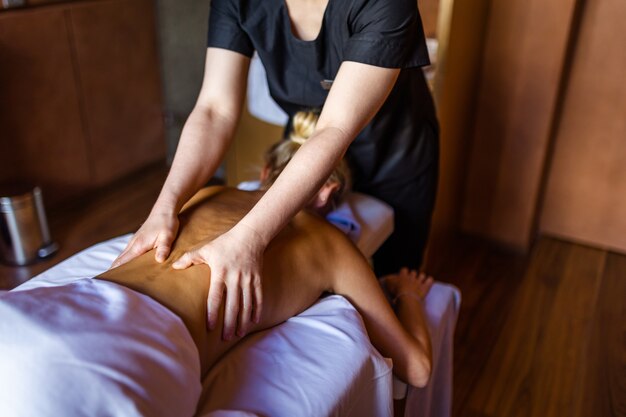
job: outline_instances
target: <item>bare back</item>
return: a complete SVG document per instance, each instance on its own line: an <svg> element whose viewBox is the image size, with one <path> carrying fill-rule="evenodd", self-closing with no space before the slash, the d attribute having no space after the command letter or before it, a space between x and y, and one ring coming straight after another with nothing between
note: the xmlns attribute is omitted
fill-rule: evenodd
<svg viewBox="0 0 626 417"><path fill-rule="evenodd" d="M176 270L171 267L172 263L185 252L201 241L214 238L229 230L251 209L261 196L263 192L248 192L218 187L212 187L200 191L182 210L180 216L180 232L168 260L160 264L156 262L151 251L128 263L105 273L96 278L116 282L149 296L168 308L182 319L190 333L199 351L203 376L218 359L238 341L222 341L223 307L217 322L221 324L214 331L208 331L206 326L207 300L210 278L210 268L206 265L197 265L184 270ZM334 268L335 260L353 258L354 262L365 262L360 254L341 232L316 215L301 211L266 248L263 267L263 290L265 302L261 322L252 327L251 333L274 326L303 311L314 303L324 291L332 291L337 274L341 269Z"/></svg>

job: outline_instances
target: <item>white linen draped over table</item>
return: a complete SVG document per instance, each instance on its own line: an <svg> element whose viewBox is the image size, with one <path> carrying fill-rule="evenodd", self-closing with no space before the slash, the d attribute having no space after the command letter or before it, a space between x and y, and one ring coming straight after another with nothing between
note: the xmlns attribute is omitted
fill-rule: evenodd
<svg viewBox="0 0 626 417"><path fill-rule="evenodd" d="M144 295L114 283L86 278L61 286L44 286L26 291L13 291L0 298L0 415L4 417L44 417L115 416L136 417L145 416L164 417L193 415L201 390L199 378L200 366L197 350L189 333L180 318L159 303Z"/></svg>

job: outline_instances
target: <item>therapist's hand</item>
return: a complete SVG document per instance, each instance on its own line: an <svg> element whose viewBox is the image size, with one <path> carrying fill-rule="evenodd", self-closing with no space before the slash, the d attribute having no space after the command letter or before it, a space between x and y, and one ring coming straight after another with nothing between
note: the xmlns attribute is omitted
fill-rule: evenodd
<svg viewBox="0 0 626 417"><path fill-rule="evenodd" d="M195 264L208 264L211 270L210 284L207 303L208 315L208 326L211 330L215 328L224 294L226 290L223 340L231 340L236 330L238 336L245 336L252 320L256 323L260 321L262 306L262 293L261 276L263 257L265 246L254 231L246 226L240 223L229 231L213 240L202 242L181 256L172 266L176 269L184 269Z"/></svg>
<svg viewBox="0 0 626 417"><path fill-rule="evenodd" d="M156 211L150 214L148 218L142 225L132 238L122 253L116 259L110 267L115 268L155 248L155 260L160 263L166 260L170 253L173 242L178 232L179 224L178 216L164 212Z"/></svg>

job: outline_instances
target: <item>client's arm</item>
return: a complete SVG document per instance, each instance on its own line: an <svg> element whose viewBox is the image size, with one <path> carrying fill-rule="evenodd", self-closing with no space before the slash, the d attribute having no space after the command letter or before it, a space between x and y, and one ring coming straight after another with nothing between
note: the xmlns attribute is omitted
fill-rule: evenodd
<svg viewBox="0 0 626 417"><path fill-rule="evenodd" d="M403 326L423 347L428 356L432 361L432 350L426 317L423 304L424 299L430 290L433 284L433 279L422 272L418 275L416 271L410 271L405 267L397 274L387 276L383 279L386 287L394 298L394 302L396 313Z"/></svg>
<svg viewBox="0 0 626 417"><path fill-rule="evenodd" d="M406 280L413 278L408 276L408 271L402 271L397 278L404 285L403 290L407 293L398 299L398 318L387 301L370 266L360 253L339 231L335 239L337 254L335 260L332 287L333 292L344 296L352 303L362 316L372 344L385 356L393 360L395 374L410 385L421 387L426 385L430 377L432 362L431 344L424 313L419 300L421 294Z"/></svg>

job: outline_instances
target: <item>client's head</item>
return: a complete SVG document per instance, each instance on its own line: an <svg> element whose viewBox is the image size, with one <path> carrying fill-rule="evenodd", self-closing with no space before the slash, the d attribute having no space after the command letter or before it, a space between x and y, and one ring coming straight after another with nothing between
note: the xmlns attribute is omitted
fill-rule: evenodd
<svg viewBox="0 0 626 417"><path fill-rule="evenodd" d="M262 188L268 189L274 182L298 150L314 132L318 117L318 113L310 112L298 112L293 118L292 129L288 138L272 145L265 153L265 165L261 174ZM309 207L321 213L325 213L337 205L349 190L351 185L351 178L349 169L346 162L342 159L335 168L325 183L310 203Z"/></svg>

